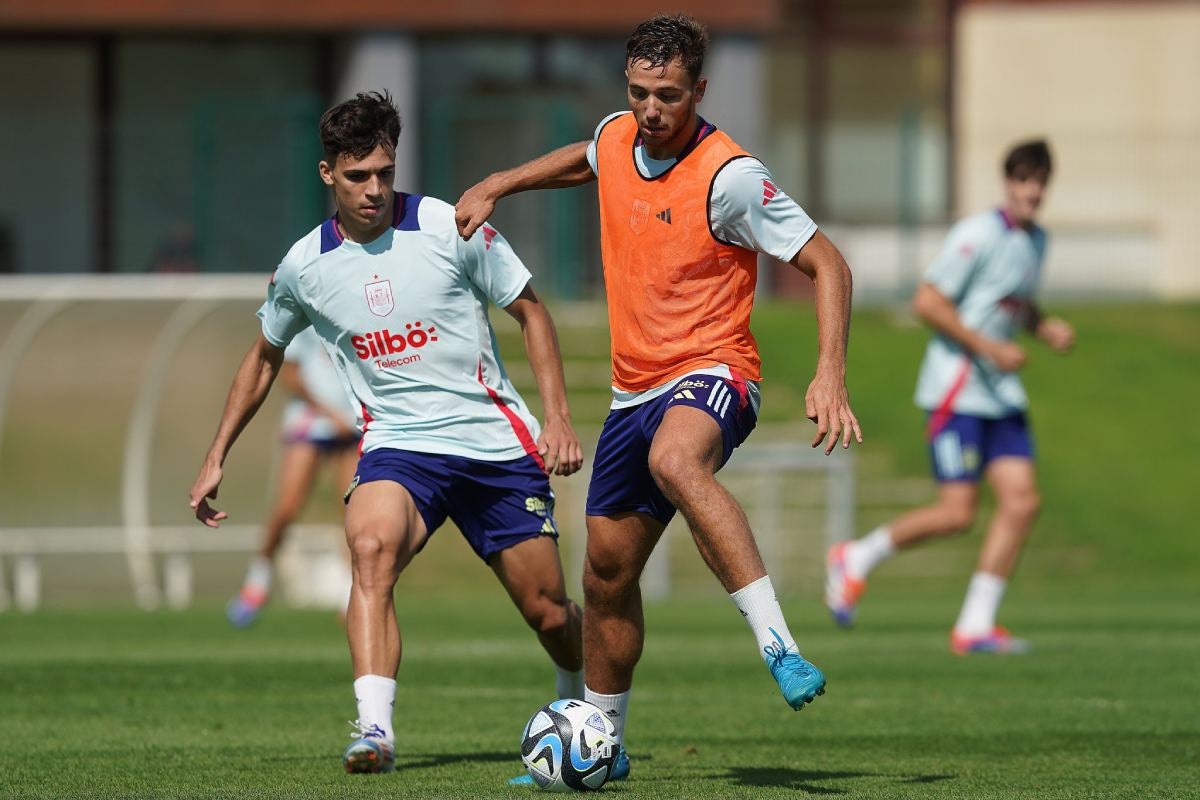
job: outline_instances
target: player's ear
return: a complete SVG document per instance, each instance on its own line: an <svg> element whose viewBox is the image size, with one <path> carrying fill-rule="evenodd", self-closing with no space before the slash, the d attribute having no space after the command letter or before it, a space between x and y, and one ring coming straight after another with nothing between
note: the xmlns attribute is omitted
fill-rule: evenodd
<svg viewBox="0 0 1200 800"><path fill-rule="evenodd" d="M696 103L699 103L703 98L706 88L707 82L707 78L699 78L697 81L693 89L694 98Z"/></svg>
<svg viewBox="0 0 1200 800"><path fill-rule="evenodd" d="M325 160L321 160L318 165L318 169L321 180L328 186L332 186L334 182L333 179L333 170L330 164Z"/></svg>

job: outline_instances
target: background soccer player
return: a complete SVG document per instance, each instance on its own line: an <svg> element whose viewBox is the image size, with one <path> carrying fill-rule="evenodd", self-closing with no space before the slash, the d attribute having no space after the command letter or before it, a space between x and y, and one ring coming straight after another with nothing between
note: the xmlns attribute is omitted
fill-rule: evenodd
<svg viewBox="0 0 1200 800"><path fill-rule="evenodd" d="M582 682L579 608L567 598L558 552L549 473L567 475L580 469L583 454L570 422L554 323L530 285L530 275L502 236L489 225L465 242L457 234L452 207L436 199L394 192L395 149L401 127L398 114L387 94L368 93L334 107L322 117L320 176L332 188L337 212L291 248L276 272L261 310L262 330L235 376L216 435L189 495L198 520L215 527L226 516L207 502L217 494L226 453L270 390L289 340L312 326L359 404L364 454L347 494L346 528L353 578L347 625L358 706L358 734L343 756L348 772L390 771L394 766L393 710L401 643L392 596L397 578L447 516L455 522L475 551L493 570L557 666L560 696L578 696ZM488 301L507 310L521 325L527 353L546 411L545 428L540 428L507 377L487 314Z"/></svg>
<svg viewBox="0 0 1200 800"><path fill-rule="evenodd" d="M612 347L614 401L599 440L587 502L588 542L584 579L587 698L613 717L621 740L635 667L643 649L644 631L639 576L675 510L682 511L702 556L745 617L787 702L796 710L824 691L824 674L800 656L777 601L743 510L714 476L755 425L759 404L760 359L749 326L759 252L790 262L815 281L819 332L817 373L806 395L806 412L818 425L813 447L825 442L825 453L861 435L844 387L851 290L851 273L839 253L798 205L780 190L765 166L697 113L707 85L701 75L708 37L702 25L686 15L658 16L639 25L627 43L626 71L629 109L602 120L592 141L573 144L511 170L492 175L465 193L456 206L460 233L470 237L491 213L498 198L523 190L572 186L598 179L603 259ZM623 752L613 778L628 775L628 761Z"/></svg>
<svg viewBox="0 0 1200 800"><path fill-rule="evenodd" d="M360 436L356 427L357 414L351 405L336 369L313 330L307 329L294 338L285 350L279 378L292 395L285 409L281 433L283 445L278 471L274 503L263 529L260 551L251 559L242 587L226 606L227 619L237 628L252 624L270 597L276 556L289 528L306 503L322 461L328 463L333 475L334 484L342 489L349 484L357 464ZM349 576L344 589L348 598Z"/></svg>
<svg viewBox="0 0 1200 800"><path fill-rule="evenodd" d="M850 625L870 571L898 550L968 529L975 519L981 477L986 477L996 496L996 507L961 611L950 637L953 652L1023 652L1029 645L995 624L997 609L1040 505L1033 459L1034 449L1026 415L1027 397L1017 372L1026 362L1026 351L1012 339L1023 328L1062 354L1075 342L1073 328L1061 319L1044 317L1034 300L1046 245L1046 234L1034 221L1051 173L1051 155L1044 140L1015 145L1004 160L1004 202L1001 207L963 219L951 229L939 258L929 269L914 298L913 309L934 331L920 369L915 402L929 413L926 430L938 492L935 504L911 511L857 540L836 545L829 551L826 603L838 624Z"/></svg>

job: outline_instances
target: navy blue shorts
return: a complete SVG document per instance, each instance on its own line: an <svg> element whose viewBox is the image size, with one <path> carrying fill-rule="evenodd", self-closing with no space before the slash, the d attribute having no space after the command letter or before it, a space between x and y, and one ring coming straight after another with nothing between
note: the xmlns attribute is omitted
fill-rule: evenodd
<svg viewBox="0 0 1200 800"><path fill-rule="evenodd" d="M531 456L508 461L492 462L462 457L385 448L368 451L360 460L355 477L344 498L347 503L356 486L373 481L390 480L402 485L411 495L431 536L449 517L461 531L477 555L486 562L496 553L529 539L544 535L558 538L553 516L554 498L548 478Z"/></svg>
<svg viewBox="0 0 1200 800"><path fill-rule="evenodd" d="M977 482L989 463L999 457L1016 457L1032 459L1034 455L1033 442L1026 417L1023 412L996 419L952 413L941 428L930 436L929 445L933 474L939 482L961 481Z"/></svg>
<svg viewBox="0 0 1200 800"><path fill-rule="evenodd" d="M680 378L671 389L656 398L632 407L612 410L605 421L597 446L585 512L590 516L604 516L633 511L649 515L666 525L677 511L659 489L650 472L648 460L651 444L668 408L683 405L701 409L716 421L722 433L723 451L720 467L726 463L735 448L744 442L756 425L756 416L744 381L694 373Z"/></svg>

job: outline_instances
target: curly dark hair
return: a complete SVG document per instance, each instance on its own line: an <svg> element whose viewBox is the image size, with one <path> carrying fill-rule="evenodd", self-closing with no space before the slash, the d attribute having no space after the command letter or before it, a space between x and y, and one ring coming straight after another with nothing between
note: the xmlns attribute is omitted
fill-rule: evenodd
<svg viewBox="0 0 1200 800"><path fill-rule="evenodd" d="M1007 178L1024 179L1040 171L1044 171L1048 177L1052 169L1052 159L1048 144L1043 138L1019 143L1011 148L1004 161L1004 173Z"/></svg>
<svg viewBox="0 0 1200 800"><path fill-rule="evenodd" d="M700 76L709 41L707 30L700 22L682 13L670 15L661 14L639 24L627 41L626 64L644 60L649 66L664 68L674 60L678 60L695 82Z"/></svg>
<svg viewBox="0 0 1200 800"><path fill-rule="evenodd" d="M343 154L355 159L360 159L368 155L379 145L386 145L395 151L402 125L399 113L389 93L385 90L381 92L360 92L355 98L339 104L329 109L322 115L319 125L321 143L326 159L331 163Z"/></svg>

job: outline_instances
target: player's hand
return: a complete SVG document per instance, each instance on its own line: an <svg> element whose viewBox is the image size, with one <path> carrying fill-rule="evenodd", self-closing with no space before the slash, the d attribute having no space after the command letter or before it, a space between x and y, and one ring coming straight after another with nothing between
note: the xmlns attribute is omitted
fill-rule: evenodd
<svg viewBox="0 0 1200 800"><path fill-rule="evenodd" d="M1025 351L1022 347L1013 342L1005 341L992 341L983 354L989 360L1001 371L1007 373L1015 372L1023 367L1027 358Z"/></svg>
<svg viewBox="0 0 1200 800"><path fill-rule="evenodd" d="M806 416L817 424L817 430L811 445L814 449L825 442L824 452L827 456L832 452L840 437L843 449L850 447L851 438L862 444L861 428L851 408L844 381L840 375L828 374L819 371L806 392Z"/></svg>
<svg viewBox="0 0 1200 800"><path fill-rule="evenodd" d="M583 459L582 448L570 422L562 418L546 419L543 431L537 441L538 454L542 457L546 473L563 476L573 474L581 468Z"/></svg>
<svg viewBox="0 0 1200 800"><path fill-rule="evenodd" d="M1052 317L1043 319L1039 324L1036 331L1036 336L1058 353L1068 353L1073 346L1075 341L1075 333L1073 327L1061 318Z"/></svg>
<svg viewBox="0 0 1200 800"><path fill-rule="evenodd" d="M206 462L189 493L190 500L189 505L194 511L197 519L207 526L215 528L219 527L220 521L227 517L226 512L216 510L209 505L208 499L216 499L223 472L220 465Z"/></svg>
<svg viewBox="0 0 1200 800"><path fill-rule="evenodd" d="M469 240L476 230L490 217L494 210L497 197L488 188L486 179L465 191L455 205L455 219L459 234L465 240Z"/></svg>

